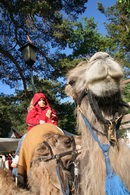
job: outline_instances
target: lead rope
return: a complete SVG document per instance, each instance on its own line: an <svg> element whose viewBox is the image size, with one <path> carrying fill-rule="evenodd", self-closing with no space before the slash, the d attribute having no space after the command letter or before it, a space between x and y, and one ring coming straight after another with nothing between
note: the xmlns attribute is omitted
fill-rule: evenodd
<svg viewBox="0 0 130 195"><path fill-rule="evenodd" d="M92 128L88 121L83 114L82 112L81 114L83 119L86 125L89 129L93 137L98 144L102 151L105 159L106 169L106 173L109 178L113 173L113 171L110 164L110 160L108 156L110 145L111 144L101 144L98 138Z"/></svg>
<svg viewBox="0 0 130 195"><path fill-rule="evenodd" d="M102 150L105 157L106 157L106 151L108 153L110 146L110 144L101 144L97 136L96 135L96 134L93 130L90 124L86 118L85 117L81 109L80 108L79 106L79 112L80 110L83 119L86 125L89 129L94 139L98 144L99 146Z"/></svg>

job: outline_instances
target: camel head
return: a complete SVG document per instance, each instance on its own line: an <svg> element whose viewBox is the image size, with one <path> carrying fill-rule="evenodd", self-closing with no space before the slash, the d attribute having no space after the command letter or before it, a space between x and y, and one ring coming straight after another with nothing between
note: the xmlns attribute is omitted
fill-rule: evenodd
<svg viewBox="0 0 130 195"><path fill-rule="evenodd" d="M55 134L52 132L45 134L43 137L43 143L39 144L36 149L33 156L31 170L31 176L28 181L29 186L30 186L32 191L36 194L46 194L48 195L52 193L54 194L61 195L62 193L60 185L60 180L62 180L63 185L65 190L69 188L68 187L67 180L72 181L74 176L74 164L78 165L77 162L77 157L81 152L81 140L79 136L77 136L71 137L59 134ZM58 169L60 173L60 179L58 179ZM73 163L73 168L72 166Z"/></svg>
<svg viewBox="0 0 130 195"><path fill-rule="evenodd" d="M120 64L113 59L110 55L104 52L98 52L92 56L89 61L84 61L79 64L73 69L68 72L67 79L67 84L65 90L67 95L73 98L77 104L82 110L85 116L89 121L93 125L99 129L105 129L99 124L104 124L107 131L112 129L112 132L119 123L115 125L116 118L119 118L122 114L122 108L121 87L121 80L123 76L123 70ZM98 124L95 125L95 123L98 119ZM111 135L114 136L116 135Z"/></svg>
<svg viewBox="0 0 130 195"><path fill-rule="evenodd" d="M119 63L118 63L108 54L104 52L98 52L92 56L88 62L86 61L81 62L77 67L72 70L70 70L67 76L67 80L66 93L67 95L72 97L74 100L78 100L80 94L84 92L91 91L95 96L102 97L109 97L119 92L120 92L120 85L121 79L123 76L123 72L122 68Z"/></svg>
<svg viewBox="0 0 130 195"><path fill-rule="evenodd" d="M72 160L72 156L73 150L74 150L76 157L80 154L81 150L81 141L80 136L74 136L73 138L68 136L57 134L52 133L48 133L43 136L43 143L39 144L35 151L32 161L34 161L40 157L43 161L50 161L54 159L57 160L58 156L62 160L63 166L67 169L69 168L67 167L71 164ZM57 158L56 156L57 154Z"/></svg>

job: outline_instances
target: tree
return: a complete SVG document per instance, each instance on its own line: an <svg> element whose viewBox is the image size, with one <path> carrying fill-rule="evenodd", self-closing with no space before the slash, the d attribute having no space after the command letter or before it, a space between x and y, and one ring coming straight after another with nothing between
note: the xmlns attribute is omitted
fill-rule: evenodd
<svg viewBox="0 0 130 195"><path fill-rule="evenodd" d="M12 88L16 88L16 94L13 98L13 104L12 104L6 108L6 103L3 108L8 114L8 121L5 116L4 110L1 114L1 120L5 121L6 124L9 120L9 126L13 126L19 130L26 128L25 122L25 118L26 110L32 97L32 93L30 91L31 82L30 77L30 69L24 62L19 49L22 46L28 41L32 42L37 48L37 58L36 62L33 66L34 75L34 79L37 91L41 91L45 93L50 101L49 102L54 109L56 105L60 106L60 100L65 97L64 91L62 90L64 85L64 78L60 82L59 80L65 73L66 67L58 60L66 57L66 55L63 55L61 51L64 50L73 31L72 25L72 21L78 17L78 15L84 12L86 8L85 4L88 0L70 1L64 1L58 0L54 1L50 0L20 0L10 0L12 1L4 0L0 0L0 34L1 38L0 49L0 80L4 83L8 84ZM22 83L24 90L18 90ZM4 94L1 94L1 98L5 98ZM10 103L10 97L8 96L7 98ZM60 115L60 111L58 110L58 115ZM61 122L63 126L66 124ZM1 109L3 104L0 104ZM3 128L1 125L1 132ZM71 121L68 123L71 124Z"/></svg>
<svg viewBox="0 0 130 195"><path fill-rule="evenodd" d="M100 3L98 3L98 8L101 12L101 13L105 14L106 17L109 22L105 24L107 31L107 37L109 41L107 44L108 49L107 49L118 61L122 63L124 70L125 74L124 79L128 79L127 80L123 82L126 83L123 88L123 100L126 102L130 102L130 86L129 82L130 76L130 44L129 40L130 32L130 10L128 10L128 6L125 4L129 2L127 0L120 3L118 2L114 5L110 7L105 9L104 6Z"/></svg>
<svg viewBox="0 0 130 195"><path fill-rule="evenodd" d="M0 95L2 102L6 99L6 103L0 104L0 108L2 108L1 121L8 122L10 127L16 128L21 132L27 128L25 122L26 112L32 96L30 73L30 69L24 62L19 49L22 46L28 41L33 43L37 48L37 59L33 67L34 77L34 81L37 92L41 92L45 93L52 108L56 109L59 120L59 125L61 128L75 133L76 127L74 116L74 104L69 102L64 102L63 100L66 96L64 92L65 79L65 75L68 71L70 69L76 66L84 57L87 58L98 51L105 51L115 54L120 59L123 50L120 51L120 46L124 47L122 40L121 44L117 39L113 39L114 32L111 33L111 36L103 37L98 31L93 18L90 19L84 18L82 23L77 21L78 15L84 12L86 8L86 4L87 0L62 1L58 0L54 1L50 0L20 0L13 0L9 1L5 0L0 0L1 9L0 10L0 33L1 37L0 50L0 80L5 83L16 89L16 95L6 96L3 94ZM66 54L64 50L67 48L71 49L71 53ZM129 57L127 52L123 55L124 63L127 56ZM22 80L23 90L19 89ZM129 64L125 64L128 71L129 69ZM6 120L4 109L6 112L6 116L8 116L8 120ZM3 125L0 130L2 132ZM126 42L129 48L129 43ZM115 9L115 15L117 14Z"/></svg>
<svg viewBox="0 0 130 195"><path fill-rule="evenodd" d="M95 52L100 51L106 50L106 47L107 39L100 34L97 29L97 25L94 21L94 18L89 18L91 19L85 18L83 18L82 23L80 22L75 22L74 25L74 31L73 36L70 38L69 43L69 47L74 50L73 51L72 55L74 59L77 58L84 58L84 57L88 58L94 54Z"/></svg>
<svg viewBox="0 0 130 195"><path fill-rule="evenodd" d="M24 63L20 52L18 49L22 46L27 42L27 38L32 41L37 48L37 61L33 67L34 71L37 70L34 74L40 74L44 75L44 78L51 79L49 78L57 79L61 71L59 71L60 67L57 66L57 62L59 58L59 50L63 50L67 46L67 42L72 32L72 28L71 21L77 18L79 14L83 13L86 9L85 4L88 0L72 1L64 1L58 0L54 1L50 0L20 0L22 1L16 0L17 1L11 0L12 1L5 0L1 0L0 3L1 8L0 25L1 26L0 31L1 38L0 51L0 60L1 64L0 73L0 80L5 83L10 85L13 89L17 85L19 85L22 79L25 92L27 89L27 85L30 84L30 72L28 67ZM53 72L55 70L57 70L57 78L54 77Z"/></svg>
<svg viewBox="0 0 130 195"><path fill-rule="evenodd" d="M57 112L59 120L59 126L70 131L75 131L75 126L73 110L74 108L73 104L69 102L61 102L62 99L66 97L64 91L65 75L70 68L75 66L81 59L83 57L90 54L90 55L98 49L94 44L97 45L96 39L99 35L96 30L96 26L92 20L86 20L85 23L86 29L78 23L75 22L79 14L83 13L86 8L86 4L87 0L77 1L62 1L58 0L54 1L48 0L45 1L41 0L34 0L30 1L24 0L19 1L19 0L14 1L0 0L1 9L0 24L1 24L0 33L2 39L0 46L0 60L1 64L0 69L0 80L5 83L16 89L16 94L13 98L13 104L10 105L7 110L10 121L10 125L12 126L20 131L26 128L25 120L26 110L32 97L32 94L30 90L31 83L30 78L30 70L24 62L20 52L19 48L25 44L27 40L33 43L37 48L37 60L33 66L34 76L34 81L37 91L41 91L46 94L50 104ZM71 55L67 55L63 52L67 45L69 47L73 50ZM24 87L24 91L18 89L22 81ZM78 33L82 33L81 42L78 38ZM89 41L93 44L94 48L92 51L91 45L87 42ZM83 49L83 43L87 45ZM1 93L1 97L5 98L5 96ZM82 50L81 54L78 45ZM6 97L10 100L11 97ZM4 120L4 115L1 116Z"/></svg>
<svg viewBox="0 0 130 195"><path fill-rule="evenodd" d="M98 3L98 8L107 18L107 19L109 22L105 24L107 31L107 37L109 40L108 47L108 51L114 55L116 59L120 61L124 67L125 75L126 78L130 78L130 44L129 40L130 32L130 14L127 10L124 4L120 4L118 1L116 4L110 7L105 9L101 3Z"/></svg>
<svg viewBox="0 0 130 195"><path fill-rule="evenodd" d="M0 137L7 137L9 132L11 129L12 124L10 118L8 117L9 113L8 111L5 106L5 101L7 103L5 98L3 99L0 95Z"/></svg>

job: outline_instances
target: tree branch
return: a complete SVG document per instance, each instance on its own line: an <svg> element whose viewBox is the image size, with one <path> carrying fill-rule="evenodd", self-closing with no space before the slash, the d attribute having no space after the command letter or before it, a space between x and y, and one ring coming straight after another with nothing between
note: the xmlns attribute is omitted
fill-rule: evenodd
<svg viewBox="0 0 130 195"><path fill-rule="evenodd" d="M4 50L0 48L0 52L6 57L10 59L15 65L23 82L23 87L24 85L25 94L27 91L26 82L22 72L22 70L17 62L13 56L5 50Z"/></svg>
<svg viewBox="0 0 130 195"><path fill-rule="evenodd" d="M130 79L126 79L128 80L125 80L121 83L126 84L130 83Z"/></svg>

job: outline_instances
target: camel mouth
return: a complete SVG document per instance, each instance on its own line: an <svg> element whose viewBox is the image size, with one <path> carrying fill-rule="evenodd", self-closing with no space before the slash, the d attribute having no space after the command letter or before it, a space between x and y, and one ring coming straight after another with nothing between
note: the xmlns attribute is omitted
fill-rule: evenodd
<svg viewBox="0 0 130 195"><path fill-rule="evenodd" d="M106 95L107 96L100 97L96 95L92 92L90 90L91 95L93 99L93 101L97 103L99 107L104 106L117 105L120 101L121 99L120 92L116 92L115 94L108 96L107 92Z"/></svg>
<svg viewBox="0 0 130 195"><path fill-rule="evenodd" d="M110 115L116 114L119 109L120 104L121 100L121 98L120 93L116 93L112 96L100 97L96 96L90 91L88 91L88 98L89 102L94 114L98 120L102 122L102 123L106 125L110 125L110 121L105 118L104 119L103 113L106 109L107 107L107 113L108 111ZM113 109L113 113L111 112L111 108Z"/></svg>

